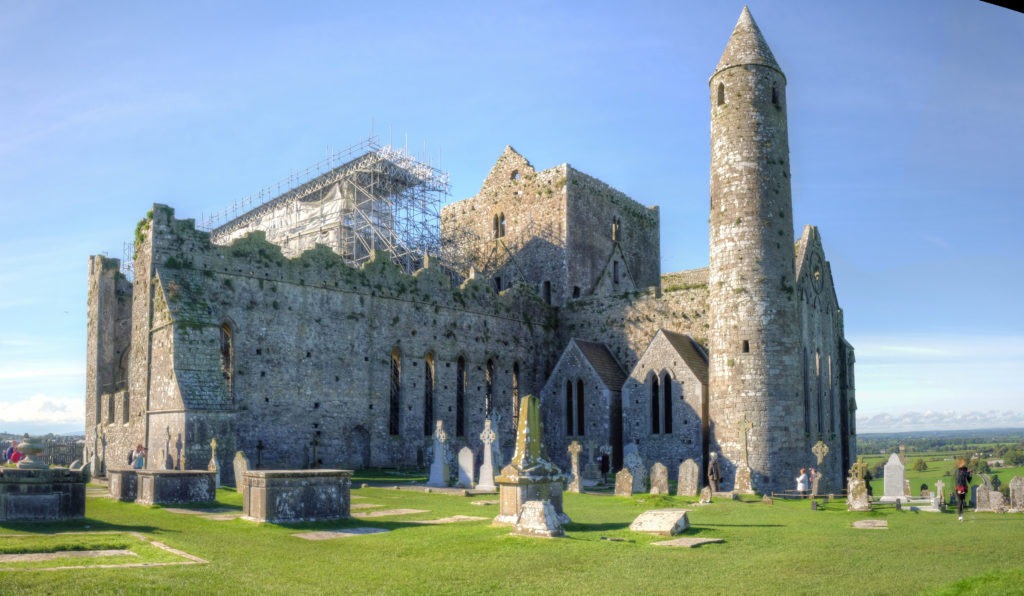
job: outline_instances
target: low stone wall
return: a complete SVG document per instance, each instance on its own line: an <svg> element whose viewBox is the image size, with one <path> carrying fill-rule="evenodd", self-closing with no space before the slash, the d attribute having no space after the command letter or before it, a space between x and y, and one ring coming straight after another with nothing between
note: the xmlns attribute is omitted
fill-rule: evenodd
<svg viewBox="0 0 1024 596"><path fill-rule="evenodd" d="M0 472L0 522L48 522L83 518L85 509L85 486L88 480L87 471L60 468L46 469L25 469L3 468Z"/></svg>
<svg viewBox="0 0 1024 596"><path fill-rule="evenodd" d="M110 469L108 472L108 497L122 501L136 501L138 494L138 480L137 469L124 469L116 470Z"/></svg>
<svg viewBox="0 0 1024 596"><path fill-rule="evenodd" d="M350 516L350 496L351 470L254 470L246 472L243 481L243 518L251 521L271 523L288 523L306 521L325 521L346 518Z"/></svg>
<svg viewBox="0 0 1024 596"><path fill-rule="evenodd" d="M216 497L215 488L215 473L201 470L138 470L138 493L136 503L147 505L162 504L181 504L207 502L214 501Z"/></svg>

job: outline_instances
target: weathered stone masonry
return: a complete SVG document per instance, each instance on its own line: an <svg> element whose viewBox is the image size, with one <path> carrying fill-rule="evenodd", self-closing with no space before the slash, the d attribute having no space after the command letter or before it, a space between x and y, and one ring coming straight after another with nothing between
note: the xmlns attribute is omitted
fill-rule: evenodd
<svg viewBox="0 0 1024 596"><path fill-rule="evenodd" d="M822 469L831 484L839 487L856 451L853 347L844 338L844 320L817 228L808 225L794 245L789 176L785 77L746 8L709 83L711 104L710 267L661 276L658 211L565 164L538 172L526 159L507 146L475 196L449 205L440 214L440 251L466 266L464 271L443 270L432 257L403 262L426 265L410 276L379 252L357 270L326 246L312 245L304 210L289 211L293 193L267 203L281 212L240 216L217 241L159 204L139 226L132 284L117 272L118 260L90 257L87 362L87 442L110 467L123 467L135 443L148 445L150 468L205 469L215 437L226 483L232 483L229 458L239 449L269 468L423 466L435 420L441 420L454 444L480 451L479 433L488 414L495 418L504 454L510 454L518 402L528 394L541 395L547 446L557 464L568 467L568 442L611 444L615 467L621 465L623 444L634 441L648 465L660 460L674 474L681 460L692 458L704 468L710 451L722 454L723 488L732 488L734 470L743 460L744 426L754 487L763 491L790 488L797 469L815 464L810 448L821 439L832 449ZM315 198L326 214L345 198L341 191ZM298 239L279 227L289 222L303 229ZM309 182L310 188L331 182L324 177ZM456 288L450 280L461 275L468 280Z"/></svg>

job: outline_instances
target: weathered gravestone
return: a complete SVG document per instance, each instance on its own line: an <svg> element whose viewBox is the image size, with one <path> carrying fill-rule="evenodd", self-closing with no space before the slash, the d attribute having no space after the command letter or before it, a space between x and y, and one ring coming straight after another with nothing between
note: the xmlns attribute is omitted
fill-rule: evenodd
<svg viewBox="0 0 1024 596"><path fill-rule="evenodd" d="M696 496L700 488L699 467L693 459L688 459L680 464L678 473L677 496Z"/></svg>
<svg viewBox="0 0 1024 596"><path fill-rule="evenodd" d="M1016 476L1011 479L1009 487L1010 499L1009 507L1011 512L1018 513L1024 513L1024 477Z"/></svg>
<svg viewBox="0 0 1024 596"><path fill-rule="evenodd" d="M473 479L475 464L475 460L473 452L468 446L464 446L458 453L458 465L459 485L465 488L473 488Z"/></svg>
<svg viewBox="0 0 1024 596"><path fill-rule="evenodd" d="M935 490L932 499L935 507L941 510L945 508L945 500L944 483L941 479L935 482Z"/></svg>
<svg viewBox="0 0 1024 596"><path fill-rule="evenodd" d="M645 511L634 520L628 528L632 531L665 536L675 536L687 530L690 526L687 514L689 510L672 508L673 509L657 509Z"/></svg>
<svg viewBox="0 0 1024 596"><path fill-rule="evenodd" d="M427 486L436 487L447 487L450 475L450 471L448 463L448 454L447 435L443 428L443 420L436 420L436 428L433 437L433 456Z"/></svg>
<svg viewBox="0 0 1024 596"><path fill-rule="evenodd" d="M584 468L583 475L583 485L590 487L598 484L602 481L600 467L595 458L594 452L598 447L597 442L593 440L586 442L586 446L588 453L588 460Z"/></svg>
<svg viewBox="0 0 1024 596"><path fill-rule="evenodd" d="M642 458L637 451L630 451L624 458L624 466L632 473L633 485L632 492L639 493L647 492L647 486L648 474Z"/></svg>
<svg viewBox="0 0 1024 596"><path fill-rule="evenodd" d="M567 492L577 493L581 493L581 482L579 466L579 455L582 449L578 441L573 440L569 445L568 450L570 457L571 471Z"/></svg>
<svg viewBox="0 0 1024 596"><path fill-rule="evenodd" d="M243 451L239 450L235 454L233 462L234 481L237 492L242 493L245 485L244 480L244 475L249 469L249 462Z"/></svg>
<svg viewBox="0 0 1024 596"><path fill-rule="evenodd" d="M882 501L895 501L904 499L905 495L905 468L898 454L893 453L884 467L884 479L883 486L884 488Z"/></svg>
<svg viewBox="0 0 1024 596"><path fill-rule="evenodd" d="M986 512L1005 513L1007 508L1002 494L992 486L991 479L987 474L982 475L984 484L977 488L975 512Z"/></svg>
<svg viewBox="0 0 1024 596"><path fill-rule="evenodd" d="M650 476L651 484L650 492L652 495L661 494L669 494L667 468L659 462L656 462L651 468Z"/></svg>
<svg viewBox="0 0 1024 596"><path fill-rule="evenodd" d="M633 477L628 468L624 468L616 474L615 481L615 496L632 496L633 492Z"/></svg>
<svg viewBox="0 0 1024 596"><path fill-rule="evenodd" d="M712 499L712 491L710 486L706 486L701 489L699 503L702 504L711 503Z"/></svg>
<svg viewBox="0 0 1024 596"><path fill-rule="evenodd" d="M551 503L547 501L532 500L525 503L514 525L512 535L531 537L544 537L548 538L563 537L564 533L559 517Z"/></svg>
<svg viewBox="0 0 1024 596"><path fill-rule="evenodd" d="M483 462L479 471L479 476L476 490L491 491L498 490L494 484L493 465L493 459L494 453L492 447L497 438L497 434L492 429L492 424L490 419L485 419L485 427L480 436L483 446Z"/></svg>
<svg viewBox="0 0 1024 596"><path fill-rule="evenodd" d="M851 467L848 480L847 499L847 505L848 511L870 511L871 507L867 489L867 484L865 479L867 471L867 466L860 457L857 462Z"/></svg>
<svg viewBox="0 0 1024 596"><path fill-rule="evenodd" d="M569 523L571 518L563 512L562 489L563 475L560 470L548 457L543 441L544 431L542 422L540 400L536 395L526 395L521 401L514 456L495 481L499 485L500 501L500 513L494 520L494 525L512 525L518 521L524 504L530 501L548 501L561 523Z"/></svg>
<svg viewBox="0 0 1024 596"><path fill-rule="evenodd" d="M752 429L753 424L745 416L740 422L740 428L742 431L743 444L742 453L742 461L736 468L732 493L745 494L753 494L754 490L748 456L748 431Z"/></svg>

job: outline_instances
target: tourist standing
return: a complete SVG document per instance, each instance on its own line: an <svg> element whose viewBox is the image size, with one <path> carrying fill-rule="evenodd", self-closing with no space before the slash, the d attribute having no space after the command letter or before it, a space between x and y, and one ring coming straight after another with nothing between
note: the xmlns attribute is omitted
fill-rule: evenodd
<svg viewBox="0 0 1024 596"><path fill-rule="evenodd" d="M957 498L958 514L959 521L963 522L963 510L973 475L967 467L967 463L964 457L958 460L958 466L955 475L955 489Z"/></svg>
<svg viewBox="0 0 1024 596"><path fill-rule="evenodd" d="M721 479L721 471L717 452L712 452L710 455L710 461L708 467L708 482L709 486L713 492L717 492L720 479Z"/></svg>
<svg viewBox="0 0 1024 596"><path fill-rule="evenodd" d="M5 461L11 461L12 455L16 450L17 445L18 445L17 441L12 440L8 447L5 451L3 456Z"/></svg>
<svg viewBox="0 0 1024 596"><path fill-rule="evenodd" d="M799 492L801 497L806 496L808 477L805 469L800 469L800 475L796 479L797 486L796 490Z"/></svg>
<svg viewBox="0 0 1024 596"><path fill-rule="evenodd" d="M131 455L131 467L134 469L143 469L145 466L145 462L146 450L142 444L138 444Z"/></svg>

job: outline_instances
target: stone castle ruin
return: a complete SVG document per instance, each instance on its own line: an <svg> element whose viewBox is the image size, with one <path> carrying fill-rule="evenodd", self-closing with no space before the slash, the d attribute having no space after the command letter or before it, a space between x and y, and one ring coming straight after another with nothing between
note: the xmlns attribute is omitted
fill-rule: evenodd
<svg viewBox="0 0 1024 596"><path fill-rule="evenodd" d="M511 454L521 397L540 395L547 451L567 470L569 442L610 447L612 469L621 468L624 445L634 444L645 462L663 461L671 471L690 458L705 472L710 453L720 453L724 490L731 489L737 468L747 462L757 491L789 489L797 470L814 464L810 448L820 440L833 449L820 467L833 486L840 486L855 456L853 349L844 339L843 318L817 228L806 225L794 245L787 133L785 77L746 8L710 81L712 140L709 268L666 274L660 272L659 212L567 164L540 171L507 146L474 196L439 208L448 188L444 173L371 141L350 159L237 215L200 226L157 204L138 230L130 280L116 258L89 257L86 440L109 467L124 467L135 443L149 447L149 467L206 469L215 437L225 482L232 483L229 457L240 450L267 467L424 467L438 420L442 421L454 451L466 445L479 456L485 419L492 419L502 453Z"/></svg>

